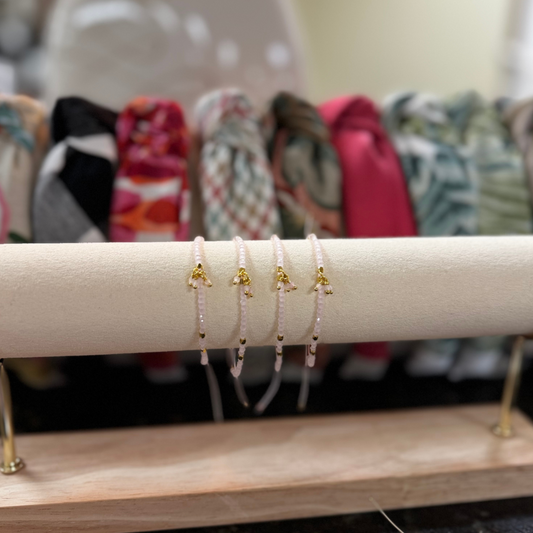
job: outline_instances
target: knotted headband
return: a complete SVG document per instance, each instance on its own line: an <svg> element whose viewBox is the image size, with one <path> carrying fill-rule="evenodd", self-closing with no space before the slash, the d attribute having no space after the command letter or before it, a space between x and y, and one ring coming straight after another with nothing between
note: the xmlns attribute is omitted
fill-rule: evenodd
<svg viewBox="0 0 533 533"><path fill-rule="evenodd" d="M416 227L404 176L397 156L387 134L380 123L380 116L373 102L365 97L348 97L335 98L319 106L320 112L330 129L332 141L337 151L341 164L343 179L343 211L347 237L364 238L406 236L416 236Z"/></svg>
<svg viewBox="0 0 533 533"><path fill-rule="evenodd" d="M117 150L114 133L117 114L112 111L77 97L58 99L52 114L52 137L54 144L43 163L36 185L33 202L34 241L39 242L65 242L106 241L108 234L108 222L113 183L117 158Z"/></svg>
<svg viewBox="0 0 533 533"><path fill-rule="evenodd" d="M337 151L342 170L343 212L346 235L351 238L399 237L416 235L416 226L405 181L398 158L380 122L380 116L373 102L367 98L346 96L331 100L321 105L319 110L325 122L330 128L332 142ZM387 343L358 343L355 348L358 355L366 359L379 360L387 360L389 353Z"/></svg>
<svg viewBox="0 0 533 533"><path fill-rule="evenodd" d="M204 207L204 224L207 238L211 240L228 240L239 234L244 240L267 239L272 235L280 232L280 219L275 194L273 181L257 117L248 98L239 89L222 89L207 94L197 104L195 113L199 135L202 143L199 170L199 179Z"/></svg>
<svg viewBox="0 0 533 533"><path fill-rule="evenodd" d="M478 226L480 235L530 234L533 230L531 202L531 197L524 165L520 151L512 139L509 131L501 121L500 114L494 105L486 101L473 90L456 96L448 102L448 113L462 143L470 149L475 163L479 185L479 195Z"/></svg>
<svg viewBox="0 0 533 533"><path fill-rule="evenodd" d="M329 140L330 135L328 128L315 108L307 102L289 93L281 92L272 100L266 122L269 133L269 153L272 163L278 201L282 218L284 237L289 238L304 238L310 233L316 233L322 237L333 237L341 235L341 172L336 152Z"/></svg>
<svg viewBox="0 0 533 533"><path fill-rule="evenodd" d="M117 123L117 137L120 165L115 179L110 221L110 241L136 241L187 240L189 231L189 189L187 171L187 161L189 137L181 107L173 101L142 96L136 98L128 104L119 116Z"/></svg>
<svg viewBox="0 0 533 533"><path fill-rule="evenodd" d="M424 236L442 236L473 235L477 234L477 183L475 167L470 151L457 141L443 102L432 95L416 93L401 93L390 96L384 104L383 119L400 158L410 194L417 222L419 233Z"/></svg>

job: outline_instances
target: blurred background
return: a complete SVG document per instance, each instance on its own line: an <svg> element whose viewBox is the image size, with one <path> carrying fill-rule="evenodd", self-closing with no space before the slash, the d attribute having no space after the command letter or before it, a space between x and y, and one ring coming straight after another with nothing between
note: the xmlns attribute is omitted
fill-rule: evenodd
<svg viewBox="0 0 533 533"><path fill-rule="evenodd" d="M86 67L101 61L103 69L118 62L123 70L135 71L139 87L158 67L165 72L172 63L176 70L160 81L160 92L172 74L172 83L202 91L223 82L236 83L247 80L246 88L260 100L262 84L274 84L269 73L274 69L277 84L289 90L298 89L316 103L341 94L360 93L379 99L396 90L413 89L449 94L469 88L480 91L487 97L506 96L527 97L532 42L533 14L529 0L454 0L429 2L422 0L361 0L354 2L347 0L288 0L261 2L232 0L187 2L107 0L99 2L55 2L51 0L1 0L0 5L0 50L2 61L2 91L14 90L45 98L53 104L53 98L83 88L82 81L105 76L106 70L85 72ZM103 102L124 104L134 91L124 87L112 95L99 95ZM68 64L68 58L80 46L93 56L81 65ZM95 87L116 86L118 82L94 80ZM187 79L176 74L183 63L188 63ZM112 42L113 58L106 57L102 52ZM67 64L71 80L65 80ZM92 95L91 85L84 90Z"/></svg>

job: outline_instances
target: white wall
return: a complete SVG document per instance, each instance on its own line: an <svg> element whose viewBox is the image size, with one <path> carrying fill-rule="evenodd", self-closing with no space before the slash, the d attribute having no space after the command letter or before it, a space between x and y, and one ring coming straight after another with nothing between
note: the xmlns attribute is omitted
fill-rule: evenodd
<svg viewBox="0 0 533 533"><path fill-rule="evenodd" d="M444 95L471 88L476 89L489 97L497 96L500 90L505 38L510 0L287 0L293 3L299 18L305 43L310 88L309 93L312 100L319 101L344 93L363 93L379 99L392 91L403 89L430 90Z"/></svg>

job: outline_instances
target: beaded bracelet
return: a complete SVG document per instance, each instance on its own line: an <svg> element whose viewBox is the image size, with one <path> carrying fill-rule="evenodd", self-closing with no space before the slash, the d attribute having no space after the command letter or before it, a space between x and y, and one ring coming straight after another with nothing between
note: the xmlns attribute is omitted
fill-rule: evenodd
<svg viewBox="0 0 533 533"><path fill-rule="evenodd" d="M276 256L276 276L278 295L278 327L276 343L276 349L275 372L268 388L265 394L257 404L254 411L259 414L263 412L272 400L278 391L281 379L280 372L283 359L284 325L285 325L285 293L297 289L296 285L290 281L288 274L284 271L284 260L282 243L277 235L273 235L271 239L274 245Z"/></svg>
<svg viewBox="0 0 533 533"><path fill-rule="evenodd" d="M246 347L247 310L247 299L253 296L251 285L251 280L246 270L246 254L245 245L243 239L237 236L233 239L237 243L239 258L239 268L237 274L233 279L233 284L239 286L240 294L240 307L241 313L239 346L236 365L235 362L230 370L235 379L241 374Z"/></svg>
<svg viewBox="0 0 533 533"><path fill-rule="evenodd" d="M204 241L203 237L197 236L194 241L194 252L195 266L188 281L189 286L197 291L198 319L198 324L199 346L201 353L201 364L205 366L212 406L214 420L218 422L223 421L223 414L220 393L216 377L208 359L206 335L206 306L205 287L212 287L212 283L208 278L203 266L201 248Z"/></svg>
<svg viewBox="0 0 533 533"><path fill-rule="evenodd" d="M275 234L271 239L275 246L277 261L276 275L278 295L278 333L276 343L276 354L275 371L279 373L282 363L284 334L285 308L285 292L289 292L298 288L294 283L290 281L288 274L284 270L284 266L283 249L281 241Z"/></svg>
<svg viewBox="0 0 533 533"><path fill-rule="evenodd" d="M333 289L324 273L324 265L321 245L315 234L311 234L307 237L311 240L315 251L317 266L317 282L313 290L318 292L317 301L317 310L315 322L313 330L312 341L310 345L308 345L306 359L306 363L309 367L313 367L315 363L316 353L316 349L323 319L324 301L325 295L333 294Z"/></svg>
<svg viewBox="0 0 533 533"><path fill-rule="evenodd" d="M199 345L201 352L201 365L208 365L208 356L206 346L206 339L205 318L206 316L205 287L212 287L212 282L208 279L202 264L201 249L201 245L204 241L203 237L196 237L194 241L194 255L196 265L189 279L189 284L193 289L197 290L198 299L197 300L198 304L199 336Z"/></svg>
<svg viewBox="0 0 533 533"><path fill-rule="evenodd" d="M298 402L298 408L301 410L305 409L309 391L309 369L314 366L316 358L316 351L323 320L324 303L325 295L333 294L333 289L328 279L324 273L324 264L321 244L315 234L311 234L307 237L312 243L315 252L317 267L317 278L314 290L318 293L317 298L317 307L316 316L313 329L312 340L310 344L306 346L306 352L305 363Z"/></svg>

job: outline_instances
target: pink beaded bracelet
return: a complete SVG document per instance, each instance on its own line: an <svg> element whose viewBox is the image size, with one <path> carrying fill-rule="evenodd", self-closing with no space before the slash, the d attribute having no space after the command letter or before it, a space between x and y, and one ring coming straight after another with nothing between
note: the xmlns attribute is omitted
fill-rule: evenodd
<svg viewBox="0 0 533 533"><path fill-rule="evenodd" d="M237 274L233 279L233 284L239 286L240 294L240 307L241 313L239 346L236 365L235 362L230 370L234 377L238 378L242 370L243 362L246 349L247 306L247 299L253 296L251 285L251 280L246 270L246 253L244 241L241 237L235 237L234 240L238 247L239 263L239 268Z"/></svg>
<svg viewBox="0 0 533 533"><path fill-rule="evenodd" d="M315 363L317 345L322 325L323 318L324 302L325 295L333 294L333 289L324 273L324 265L321 245L315 234L310 234L308 237L312 242L316 257L317 267L317 282L313 290L318 291L317 304L317 310L311 344L307 346L306 361L306 366L313 367Z"/></svg>
<svg viewBox="0 0 533 533"><path fill-rule="evenodd" d="M199 347L201 352L201 364L205 367L211 400L214 420L221 423L224 419L220 392L215 374L210 364L208 359L206 335L206 306L205 287L212 287L212 283L208 278L204 269L202 259L201 247L204 242L203 237L197 236L194 241L194 259L196 264L188 281L190 287L197 290Z"/></svg>
<svg viewBox="0 0 533 533"><path fill-rule="evenodd" d="M206 329L205 324L206 310L205 287L212 287L212 282L208 279L202 264L201 247L204 241L203 237L197 236L194 241L194 248L195 266L189 279L189 284L193 289L197 290L198 300L199 340L199 345L201 352L201 365L208 365L208 356L206 346Z"/></svg>
<svg viewBox="0 0 533 533"><path fill-rule="evenodd" d="M281 380L280 370L282 365L283 357L284 330L285 320L285 294L298 288L290 279L284 268L284 258L282 242L277 235L273 235L271 239L274 245L276 256L276 276L278 295L278 326L277 337L275 347L276 350L275 371L270 384L264 395L256 405L255 410L256 414L261 414L268 406L276 394L279 388Z"/></svg>
<svg viewBox="0 0 533 533"><path fill-rule="evenodd" d="M276 354L275 371L279 373L282 363L284 334L285 312L285 292L289 292L298 288L294 283L290 281L288 274L284 270L284 266L283 249L281 240L275 235L271 238L276 251L277 263L276 273L278 296L278 331L276 343Z"/></svg>
<svg viewBox="0 0 533 533"><path fill-rule="evenodd" d="M324 273L324 265L321 245L316 235L310 234L307 238L311 240L315 252L317 267L317 281L314 290L318 293L316 317L313 328L312 341L306 348L305 366L304 366L301 385L298 400L298 410L304 410L306 406L309 392L309 376L310 368L314 366L316 358L316 351L323 320L324 302L325 295L334 293L332 287Z"/></svg>

